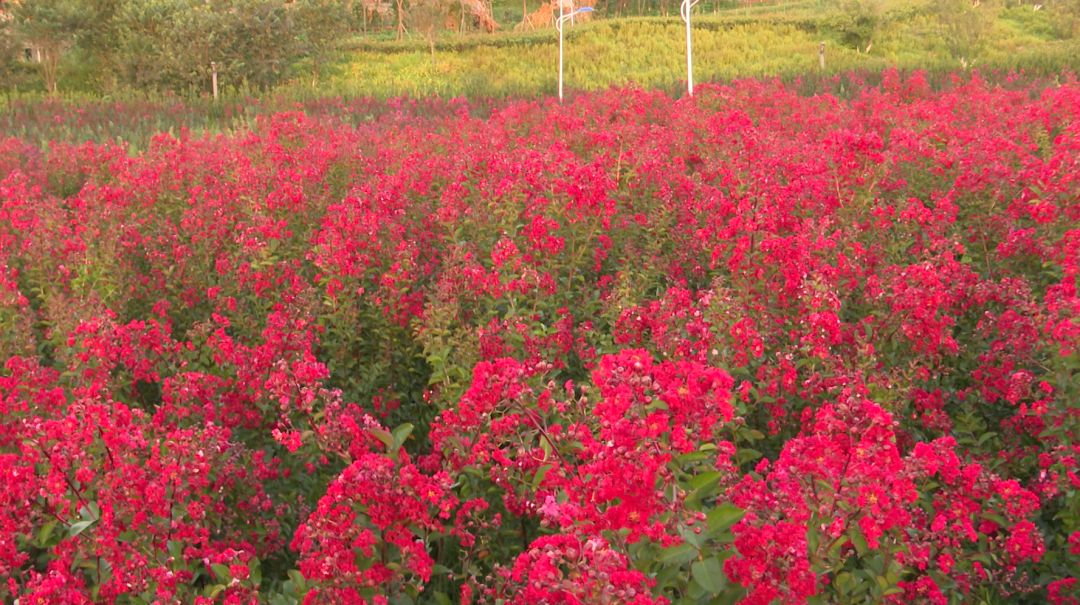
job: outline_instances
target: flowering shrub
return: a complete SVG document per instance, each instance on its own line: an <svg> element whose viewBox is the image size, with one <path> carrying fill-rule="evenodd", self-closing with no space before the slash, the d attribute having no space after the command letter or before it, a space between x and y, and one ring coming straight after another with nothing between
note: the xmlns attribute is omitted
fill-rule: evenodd
<svg viewBox="0 0 1080 605"><path fill-rule="evenodd" d="M975 80L936 92L922 79L890 73L848 102L759 82L702 87L693 100L630 89L588 95L566 105L512 102L481 121L457 101L424 116L413 106L389 107L366 120L284 113L252 121L251 129L227 136L157 135L147 150L57 141L43 152L17 139L0 140L0 597L18 603L561 603L574 604L1075 603L1080 600L1080 419L1078 415L1080 212L1080 86L1003 90Z"/></svg>

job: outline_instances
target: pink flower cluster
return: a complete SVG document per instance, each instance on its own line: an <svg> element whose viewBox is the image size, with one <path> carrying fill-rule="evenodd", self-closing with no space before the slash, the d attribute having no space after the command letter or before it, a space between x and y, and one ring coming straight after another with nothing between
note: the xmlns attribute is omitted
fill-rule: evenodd
<svg viewBox="0 0 1080 605"><path fill-rule="evenodd" d="M146 150L56 140L44 151L14 137L0 140L0 599L20 603L480 603L484 604L853 603L1078 602L1080 567L1080 352L1080 85L991 87L975 76L937 91L921 76L888 72L851 99L801 95L775 81L702 87L692 100L632 88L592 94L565 105L392 102L373 114L369 102L322 104L252 120L249 130L221 136L157 135Z"/></svg>

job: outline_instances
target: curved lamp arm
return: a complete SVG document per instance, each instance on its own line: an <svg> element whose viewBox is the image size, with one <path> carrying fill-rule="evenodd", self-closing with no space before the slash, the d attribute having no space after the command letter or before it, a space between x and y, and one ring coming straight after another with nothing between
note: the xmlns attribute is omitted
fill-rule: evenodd
<svg viewBox="0 0 1080 605"><path fill-rule="evenodd" d="M593 12L595 8L591 7L583 7L565 14L557 18L555 26L561 35L562 31L562 26L563 22L578 14L582 13ZM699 0L695 0L696 4Z"/></svg>
<svg viewBox="0 0 1080 605"><path fill-rule="evenodd" d="M701 0L683 0L680 7L680 14L682 18L685 22L689 20L689 12L692 7L697 4Z"/></svg>

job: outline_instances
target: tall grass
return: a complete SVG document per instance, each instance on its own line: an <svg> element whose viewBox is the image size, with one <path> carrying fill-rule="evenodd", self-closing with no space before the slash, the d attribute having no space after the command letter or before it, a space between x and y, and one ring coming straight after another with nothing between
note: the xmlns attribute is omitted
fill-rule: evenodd
<svg viewBox="0 0 1080 605"><path fill-rule="evenodd" d="M724 81L733 79L830 75L854 71L879 71L887 67L911 70L952 71L961 67L940 40L935 20L926 11L909 10L880 29L869 54L843 45L825 18L775 15L748 18L701 16L694 19L695 80ZM556 33L552 31L502 36L462 43L448 40L438 47L434 65L424 49L405 43L370 43L355 48L328 84L330 94L349 96L526 96L550 94L555 90L558 52ZM567 31L565 41L565 82L567 87L589 91L632 84L647 87L675 88L685 79L685 29L679 18L634 18L625 20L593 22ZM982 70L1021 70L1038 76L1053 75L1076 66L1080 48L1076 42L1049 40L1029 6L1026 11L1004 11L989 42L971 65ZM826 42L825 70L820 70L818 52L820 42Z"/></svg>
<svg viewBox="0 0 1080 605"><path fill-rule="evenodd" d="M208 91L190 90L179 96L126 91L106 97L68 93L61 99L50 99L39 93L8 93L0 98L0 135L42 141L52 138L102 141L115 138L143 148L154 134L164 132L224 132L249 128L259 115L301 107L308 112L336 113L349 120L374 119L386 111L448 112L438 101L381 105L386 99L490 99L497 105L506 99L552 96L556 93L557 36L550 30L467 37L448 36L438 42L434 64L424 42L353 41L333 74L314 87L305 83L282 86L267 96L223 81L224 96L218 101L208 98ZM875 36L870 54L843 45L831 19L836 9L812 0L789 3L790 14L777 13L778 6L751 7L761 13L743 16L736 8L717 15L699 15L694 18L695 80L702 82L755 78L779 78L810 94L822 87L837 95L861 79L878 77L885 68L927 71L943 82L961 67L942 44L934 17L923 6L896 0L886 4L886 21ZM589 22L565 31L565 81L570 94L619 86L662 88L681 95L685 76L685 29L679 17L647 17ZM988 42L970 66L1005 83L1012 73L1052 80L1077 69L1080 40L1055 40L1045 13L1022 6L1003 9ZM818 47L826 42L825 69L819 68Z"/></svg>
<svg viewBox="0 0 1080 605"><path fill-rule="evenodd" d="M445 118L467 110L473 118L485 119L517 97L476 96L468 104L445 95L422 98L336 97L326 95L324 90L306 87L282 88L273 94L257 97L250 91L230 91L217 101L205 95L183 98L167 95L125 93L106 100L86 95L73 94L53 99L31 94L0 96L0 140L15 136L47 153L53 141L121 142L132 156L149 148L154 137L163 133L195 137L231 134L259 128L260 121L279 112L302 112L311 116L329 117L353 126L383 120L398 120L404 117ZM777 76L790 90L805 96L827 93L841 99L853 99L869 86L879 86L886 73L875 65L839 73L792 71ZM920 72L934 90L953 88L976 76L993 85L1014 89L1028 86L1032 91L1077 80L1074 73L1062 70L1040 78L1031 70L1019 74L1015 69L990 68L979 71L958 72L951 67ZM1046 45L1040 49L1015 54L1017 64L1060 61L1067 53L1056 45ZM663 86L676 98L684 93L680 83ZM574 103L581 90L568 93L567 103ZM901 76L914 70L901 69ZM1080 50L1074 45L1071 53Z"/></svg>

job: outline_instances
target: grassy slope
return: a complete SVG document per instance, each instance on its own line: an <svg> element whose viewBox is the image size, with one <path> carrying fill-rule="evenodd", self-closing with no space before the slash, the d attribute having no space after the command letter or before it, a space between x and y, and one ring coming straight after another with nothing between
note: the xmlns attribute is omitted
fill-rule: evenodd
<svg viewBox="0 0 1080 605"><path fill-rule="evenodd" d="M819 73L818 45L827 41L826 73L833 73L896 66L905 69L953 70L960 67L941 42L934 19L916 7L894 5L888 9L893 18L880 28L869 55L843 46L828 23L830 13L814 0L780 7L757 7L748 12L741 9L694 17L695 81L704 81L751 77L793 76ZM450 35L442 40L433 66L425 45L414 42L357 42L324 91L330 94L392 96L485 96L553 94L556 88L557 40L554 30L525 34L501 34L460 39ZM565 50L566 87L590 90L632 83L648 87L680 87L685 78L684 27L678 18L653 17L592 22L567 31ZM1077 44L1052 40L1044 13L1034 12L1030 6L1009 7L1002 11L985 49L978 55L977 63L998 69L1025 68L1051 73L1073 66Z"/></svg>
<svg viewBox="0 0 1080 605"><path fill-rule="evenodd" d="M695 81L699 83L751 77L795 79L853 72L871 74L891 65L904 70L923 69L941 73L961 68L942 43L935 18L923 7L908 0L881 0L887 20L875 35L871 53L861 53L842 44L842 35L830 24L840 16L834 0L801 0L779 4L714 10L715 3L694 18ZM332 73L312 89L306 77L271 94L301 101L331 97L523 97L550 96L556 94L557 36L553 29L525 33L504 32L461 37L449 32L439 39L434 65L424 40L357 39L350 41ZM685 77L685 31L681 18L656 16L592 21L566 30L565 83L568 90L593 90L628 84L682 91ZM1030 5L1015 6L1010 1L1000 14L986 47L976 56L975 66L995 70L1025 69L1044 76L1080 67L1080 40L1056 41L1047 11L1034 11ZM79 103L101 98L90 85L79 87L76 82L93 79L66 66L64 98ZM0 98L0 103L32 102L43 95L33 87ZM225 89L227 97L243 101L250 96L267 97L264 91ZM108 100L158 97L154 94L119 91ZM819 68L818 47L823 40L828 44L825 74ZM301 64L296 73L309 73Z"/></svg>

